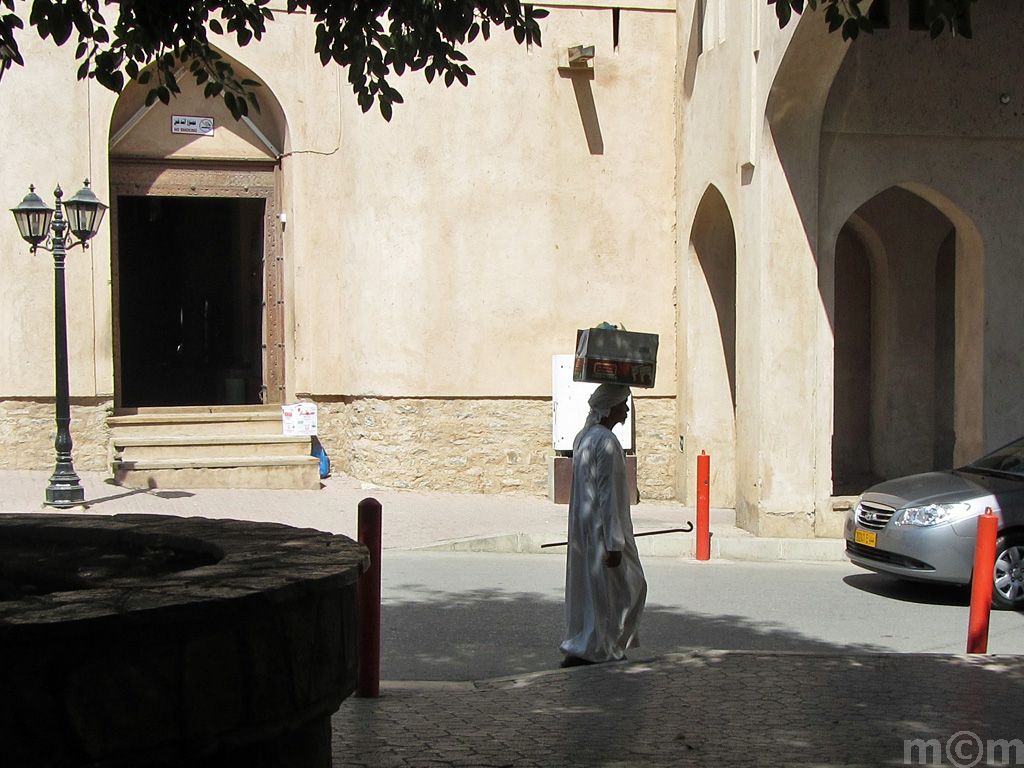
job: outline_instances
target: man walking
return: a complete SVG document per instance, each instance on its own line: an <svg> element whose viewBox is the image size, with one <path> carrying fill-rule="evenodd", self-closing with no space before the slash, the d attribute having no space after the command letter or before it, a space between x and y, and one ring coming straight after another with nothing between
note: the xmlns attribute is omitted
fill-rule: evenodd
<svg viewBox="0 0 1024 768"><path fill-rule="evenodd" d="M625 649L639 645L638 629L646 598L647 587L634 539L629 503L629 493L624 452L611 428L627 419L630 390L627 386L606 383L599 386L588 401L591 408L586 424L573 443L573 475L569 506L568 546L565 595L566 633L560 649L567 655L561 666L566 667L623 659Z"/></svg>

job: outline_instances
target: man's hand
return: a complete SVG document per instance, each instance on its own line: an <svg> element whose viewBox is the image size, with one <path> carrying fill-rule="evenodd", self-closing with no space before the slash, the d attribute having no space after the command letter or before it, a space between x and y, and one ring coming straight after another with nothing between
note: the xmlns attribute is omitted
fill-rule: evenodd
<svg viewBox="0 0 1024 768"><path fill-rule="evenodd" d="M609 568L616 568L621 564L622 558L622 551L607 551L605 559L605 565Z"/></svg>

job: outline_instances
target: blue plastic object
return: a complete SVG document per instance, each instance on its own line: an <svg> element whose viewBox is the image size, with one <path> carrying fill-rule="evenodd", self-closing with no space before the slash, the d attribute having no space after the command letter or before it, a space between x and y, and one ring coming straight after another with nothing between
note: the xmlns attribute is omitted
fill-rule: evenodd
<svg viewBox="0 0 1024 768"><path fill-rule="evenodd" d="M320 476L322 480L330 475L330 460L325 450L319 440L313 436L312 441L311 455L319 459L320 465Z"/></svg>

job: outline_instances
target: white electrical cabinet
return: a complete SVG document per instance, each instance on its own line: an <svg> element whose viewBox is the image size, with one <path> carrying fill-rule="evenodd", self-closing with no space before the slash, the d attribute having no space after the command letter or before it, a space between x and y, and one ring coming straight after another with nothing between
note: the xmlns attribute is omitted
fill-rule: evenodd
<svg viewBox="0 0 1024 768"><path fill-rule="evenodd" d="M553 355L552 374L553 448L557 451L571 451L575 437L582 428L589 413L588 399L599 384L573 381L574 354ZM631 396L628 403L630 409L625 423L618 425L612 430L625 450L632 451L634 444L633 402Z"/></svg>

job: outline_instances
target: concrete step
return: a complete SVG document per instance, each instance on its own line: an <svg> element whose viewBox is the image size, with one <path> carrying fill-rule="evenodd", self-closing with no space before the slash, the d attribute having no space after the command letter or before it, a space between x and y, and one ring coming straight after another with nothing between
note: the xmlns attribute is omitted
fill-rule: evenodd
<svg viewBox="0 0 1024 768"><path fill-rule="evenodd" d="M144 488L247 488L314 489L320 487L319 461L311 455L311 437L284 436L280 405L249 405L245 406L198 406L122 409L109 419L111 467L116 481L124 486Z"/></svg>
<svg viewBox="0 0 1024 768"><path fill-rule="evenodd" d="M187 412L163 410L117 415L107 418L114 439L136 435L205 435L274 434L279 435L283 433L282 420L280 409L260 410L205 411Z"/></svg>
<svg viewBox="0 0 1024 768"><path fill-rule="evenodd" d="M264 412L280 414L282 407L278 404L264 404L217 405L162 406L151 406L115 409L114 416L150 415L155 414L183 414L187 415L204 414L219 414Z"/></svg>
<svg viewBox="0 0 1024 768"><path fill-rule="evenodd" d="M139 460L131 461L113 460L112 467L115 481L121 485L133 488L166 488L170 489L213 488L306 489L315 490L320 488L319 460L311 456L273 456L267 457L235 456L235 457Z"/></svg>
<svg viewBox="0 0 1024 768"><path fill-rule="evenodd" d="M181 458L200 459L227 458L239 456L258 457L290 456L311 456L311 438L307 436L260 435L133 435L112 438L114 458L123 462Z"/></svg>

